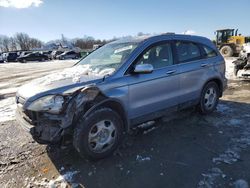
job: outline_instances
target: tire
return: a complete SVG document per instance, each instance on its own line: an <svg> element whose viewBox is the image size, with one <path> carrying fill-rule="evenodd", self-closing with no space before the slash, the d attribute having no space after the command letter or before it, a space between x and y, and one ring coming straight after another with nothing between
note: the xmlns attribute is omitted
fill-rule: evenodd
<svg viewBox="0 0 250 188"><path fill-rule="evenodd" d="M24 58L22 61L22 63L26 63L27 62Z"/></svg>
<svg viewBox="0 0 250 188"><path fill-rule="evenodd" d="M222 56L226 57L230 57L233 56L233 50L231 46L225 45L227 46L223 46L220 50L220 54L221 52Z"/></svg>
<svg viewBox="0 0 250 188"><path fill-rule="evenodd" d="M204 87L201 93L201 96L200 101L198 107L199 112L202 114L209 114L213 112L216 108L219 100L219 96L220 94L218 85L214 82L208 82Z"/></svg>
<svg viewBox="0 0 250 188"><path fill-rule="evenodd" d="M120 116L114 111L112 109L103 107L96 110L89 114L86 118L82 117L79 118L78 122L74 131L73 144L75 148L79 153L81 157L85 158L92 160L98 160L106 157L112 154L116 150L120 143L122 135L123 129L123 124ZM111 140L109 145L107 144L108 140Z"/></svg>

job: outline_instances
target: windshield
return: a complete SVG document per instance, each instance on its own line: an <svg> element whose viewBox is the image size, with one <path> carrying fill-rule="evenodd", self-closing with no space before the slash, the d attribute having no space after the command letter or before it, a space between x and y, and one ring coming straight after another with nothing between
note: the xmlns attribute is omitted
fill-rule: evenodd
<svg viewBox="0 0 250 188"><path fill-rule="evenodd" d="M119 68L122 64L129 56L133 50L137 47L138 43L132 42L127 42L125 43L111 43L104 46L91 53L91 54L86 57L79 62L78 65L83 65L89 68L90 71L96 74L104 75L111 74Z"/></svg>

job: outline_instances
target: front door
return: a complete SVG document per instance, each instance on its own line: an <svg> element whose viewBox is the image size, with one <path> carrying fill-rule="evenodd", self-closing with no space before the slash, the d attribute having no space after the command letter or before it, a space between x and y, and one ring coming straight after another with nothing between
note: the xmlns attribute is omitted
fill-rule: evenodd
<svg viewBox="0 0 250 188"><path fill-rule="evenodd" d="M138 64L151 64L154 68L153 73L143 74L136 74L130 73L128 76L129 98L129 107L128 112L129 118L133 119L143 115L151 114L152 112L156 112L164 109L170 107L172 107L178 104L179 80L178 71L178 65L174 64L174 59L172 51L172 46L170 42L161 43L155 44L148 48L143 52L132 66L136 66Z"/></svg>

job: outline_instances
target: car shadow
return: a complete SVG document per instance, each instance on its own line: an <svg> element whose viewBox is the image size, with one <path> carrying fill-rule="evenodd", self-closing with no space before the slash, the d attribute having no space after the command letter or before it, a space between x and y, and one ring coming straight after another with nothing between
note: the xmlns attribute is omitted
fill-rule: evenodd
<svg viewBox="0 0 250 188"><path fill-rule="evenodd" d="M133 135L126 135L123 140L121 147L111 156L99 161L94 162L85 160L80 157L73 147L68 147L65 149L54 148L48 147L48 156L60 174L64 175L68 172L76 172L73 178L66 179L69 184L76 183L85 187L159 187L197 187L197 185L202 178L202 173L214 165L212 158L224 152L226 148L230 146L229 140L237 133L238 127L249 122L250 117L246 116L239 125L234 125L230 124L232 119L239 119L244 114L248 114L250 110L250 104L238 102L226 101L220 101L216 111L209 115L205 116L198 113L193 109L189 109L173 114L174 118L164 117L161 122L157 122L149 129L140 131Z"/></svg>

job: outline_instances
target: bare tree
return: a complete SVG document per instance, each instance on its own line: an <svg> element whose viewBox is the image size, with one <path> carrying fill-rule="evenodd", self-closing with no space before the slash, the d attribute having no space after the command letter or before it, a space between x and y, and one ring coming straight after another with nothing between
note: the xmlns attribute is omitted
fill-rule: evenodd
<svg viewBox="0 0 250 188"><path fill-rule="evenodd" d="M10 41L9 37L5 36L3 36L1 40L2 51L7 52L11 51L10 50L9 46L10 42Z"/></svg>
<svg viewBox="0 0 250 188"><path fill-rule="evenodd" d="M10 37L9 40L9 45L10 51L14 51L18 50L17 43L16 45L16 40L12 37Z"/></svg>
<svg viewBox="0 0 250 188"><path fill-rule="evenodd" d="M29 40L29 36L27 34L23 33L18 33L15 35L15 39L21 50L29 50L29 45L28 47Z"/></svg>
<svg viewBox="0 0 250 188"><path fill-rule="evenodd" d="M42 46L42 42L39 40L34 38L30 38L29 41L28 45L29 49L37 48L41 48Z"/></svg>
<svg viewBox="0 0 250 188"><path fill-rule="evenodd" d="M30 50L34 48L40 48L42 46L42 42L39 40L34 38L30 38L27 34L23 33L17 33L15 36L15 40L16 42L19 46L21 50Z"/></svg>

